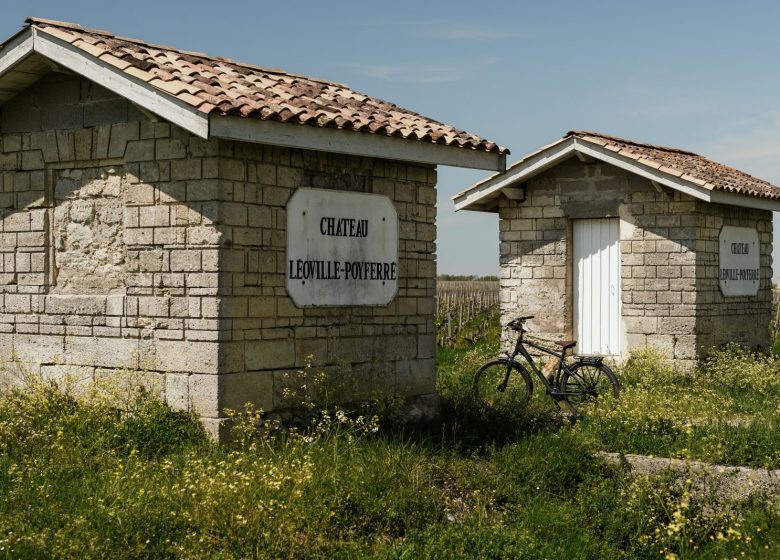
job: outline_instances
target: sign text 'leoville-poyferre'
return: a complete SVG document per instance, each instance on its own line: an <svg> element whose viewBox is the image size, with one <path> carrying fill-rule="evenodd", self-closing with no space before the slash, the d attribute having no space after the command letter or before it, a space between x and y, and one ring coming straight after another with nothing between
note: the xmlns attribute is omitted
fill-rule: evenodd
<svg viewBox="0 0 780 560"><path fill-rule="evenodd" d="M286 283L288 292L298 306L384 305L390 302L397 289L398 267L398 222L395 207L390 199L381 195L314 189L298 189L287 205L287 258Z"/></svg>

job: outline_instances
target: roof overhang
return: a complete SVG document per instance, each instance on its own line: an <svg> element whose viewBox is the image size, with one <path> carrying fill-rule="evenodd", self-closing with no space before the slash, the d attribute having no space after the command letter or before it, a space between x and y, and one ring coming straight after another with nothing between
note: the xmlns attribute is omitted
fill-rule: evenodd
<svg viewBox="0 0 780 560"><path fill-rule="evenodd" d="M505 155L464 148L435 144L418 140L404 139L330 128L321 128L305 125L284 123L232 116L210 115L210 136L227 139L361 156L381 158L421 164L428 164L501 171L507 168Z"/></svg>
<svg viewBox="0 0 780 560"><path fill-rule="evenodd" d="M395 160L420 164L443 165L499 171L506 170L506 155L467 148L441 145L422 141L382 136L366 133L229 116L209 115L160 90L127 72L91 55L50 33L30 25L0 46L0 104L28 88L56 65L82 76L129 100L144 110L178 126L201 138L218 138Z"/></svg>
<svg viewBox="0 0 780 560"><path fill-rule="evenodd" d="M641 159L637 161L608 148L576 137L567 137L547 146L529 155L512 165L504 172L499 172L452 197L456 211L467 210L497 212L499 199L503 196L510 198L516 198L512 190L528 180L572 157L591 158L610 164L661 185L677 190L703 201L765 210L780 211L780 200L758 197L715 190L712 184L659 165L653 162Z"/></svg>

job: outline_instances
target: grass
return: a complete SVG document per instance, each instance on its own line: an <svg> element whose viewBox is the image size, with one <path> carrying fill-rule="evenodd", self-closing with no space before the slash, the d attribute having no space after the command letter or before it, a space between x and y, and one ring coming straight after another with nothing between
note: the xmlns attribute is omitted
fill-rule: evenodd
<svg viewBox="0 0 780 560"><path fill-rule="evenodd" d="M310 428L292 431L268 422L263 433L254 430L259 414L250 409L236 413L233 442L218 445L208 440L191 414L172 411L140 389L120 409L93 395L77 399L43 383L0 397L0 557L13 558L481 558L777 558L780 524L773 496L759 496L742 503L722 504L687 476L668 472L656 477L635 477L593 455L598 450L649 453L777 467L778 368L775 360L730 347L716 353L695 372L679 372L655 354L639 353L622 370L623 398L615 411L592 408L574 427L556 415L551 400L538 392L526 410L492 414L478 408L469 400L470 376L480 363L499 352L497 328L478 344L440 351L439 381L443 404L443 422L424 430L387 426L357 412L331 410L314 416Z"/></svg>

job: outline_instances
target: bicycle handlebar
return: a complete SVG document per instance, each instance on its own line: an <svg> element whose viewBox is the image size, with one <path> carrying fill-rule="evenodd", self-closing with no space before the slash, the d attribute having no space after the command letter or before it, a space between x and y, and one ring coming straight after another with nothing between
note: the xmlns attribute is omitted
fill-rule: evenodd
<svg viewBox="0 0 780 560"><path fill-rule="evenodd" d="M512 320L507 324L507 328L510 328L517 331L523 331L523 325L526 321L534 318L534 316L523 316Z"/></svg>

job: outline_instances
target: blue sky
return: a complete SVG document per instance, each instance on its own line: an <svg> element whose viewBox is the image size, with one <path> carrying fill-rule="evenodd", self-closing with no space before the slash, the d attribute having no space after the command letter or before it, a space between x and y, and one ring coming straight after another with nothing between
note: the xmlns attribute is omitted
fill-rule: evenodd
<svg viewBox="0 0 780 560"><path fill-rule="evenodd" d="M72 21L121 34L337 81L508 146L512 151L510 162L574 129L590 129L642 141L689 149L780 185L780 47L777 38L780 3L765 2L677 1L634 2L626 1L490 1L319 1L183 2L135 0L131 2L29 0L4 4L0 36L15 34L28 15ZM438 257L440 273L493 274L498 271L498 227L496 215L454 211L449 197L488 174L480 171L439 168ZM780 274L780 236L775 236L775 275Z"/></svg>

